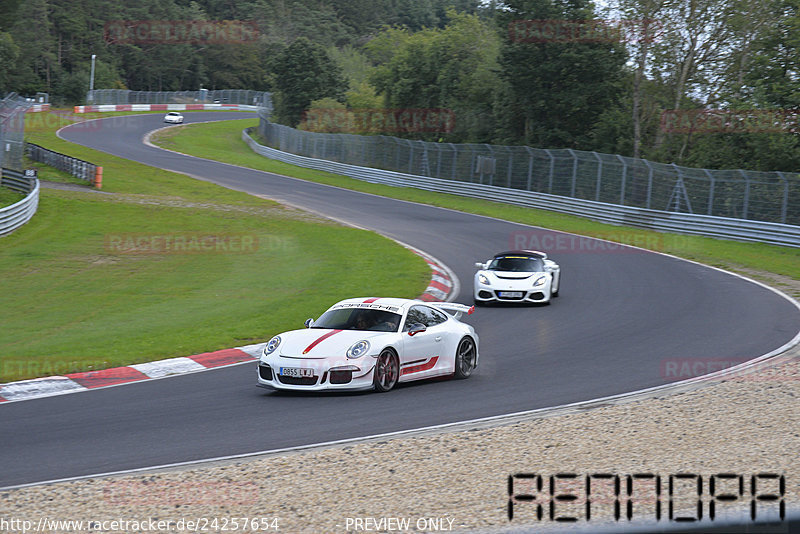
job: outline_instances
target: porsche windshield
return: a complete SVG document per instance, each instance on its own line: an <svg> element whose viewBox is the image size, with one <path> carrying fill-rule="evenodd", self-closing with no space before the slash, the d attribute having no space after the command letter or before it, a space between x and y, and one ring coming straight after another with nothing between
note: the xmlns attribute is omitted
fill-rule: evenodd
<svg viewBox="0 0 800 534"><path fill-rule="evenodd" d="M541 272L544 270L542 260L536 257L522 256L506 256L495 258L489 263L488 270L511 272Z"/></svg>
<svg viewBox="0 0 800 534"><path fill-rule="evenodd" d="M386 332L394 332L398 330L401 318L399 314L387 311L361 308L337 308L326 312L312 324L310 328L318 328L348 330L360 330Z"/></svg>

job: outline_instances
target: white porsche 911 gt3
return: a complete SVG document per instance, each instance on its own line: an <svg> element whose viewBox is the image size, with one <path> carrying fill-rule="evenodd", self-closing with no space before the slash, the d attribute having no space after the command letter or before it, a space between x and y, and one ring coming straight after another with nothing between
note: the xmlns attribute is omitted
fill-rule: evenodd
<svg viewBox="0 0 800 534"><path fill-rule="evenodd" d="M179 124L183 124L184 118L180 112L172 111L167 113L164 117L163 121L166 123Z"/></svg>
<svg viewBox="0 0 800 534"><path fill-rule="evenodd" d="M522 250L499 253L485 263L478 262L474 265L479 268L474 278L474 302L478 305L497 302L549 303L552 297L557 297L560 289L560 267L543 252Z"/></svg>
<svg viewBox="0 0 800 534"><path fill-rule="evenodd" d="M474 308L461 304L392 298L356 298L340 301L315 320L307 319L306 328L281 333L268 341L258 363L258 385L267 388L308 391L317 390L359 390L374 389L381 392L390 391L397 383L450 375L466 379L478 365L478 337L473 327L458 320L463 313L472 314Z"/></svg>

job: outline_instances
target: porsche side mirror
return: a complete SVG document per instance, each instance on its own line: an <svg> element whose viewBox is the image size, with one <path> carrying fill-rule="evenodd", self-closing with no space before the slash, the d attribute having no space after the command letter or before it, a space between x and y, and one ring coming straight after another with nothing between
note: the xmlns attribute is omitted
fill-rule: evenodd
<svg viewBox="0 0 800 534"><path fill-rule="evenodd" d="M425 332L428 328L423 324L412 324L408 332L408 336L413 336L419 333Z"/></svg>
<svg viewBox="0 0 800 534"><path fill-rule="evenodd" d="M310 328L314 321L313 318L309 318L305 320L304 324L306 328Z"/></svg>
<svg viewBox="0 0 800 534"><path fill-rule="evenodd" d="M487 268L485 263L477 262L474 264L476 268L483 269Z"/></svg>

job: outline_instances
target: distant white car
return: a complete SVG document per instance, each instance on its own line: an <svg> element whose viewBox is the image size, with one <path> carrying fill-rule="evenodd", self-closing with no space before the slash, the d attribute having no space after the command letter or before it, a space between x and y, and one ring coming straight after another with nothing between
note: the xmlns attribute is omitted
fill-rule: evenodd
<svg viewBox="0 0 800 534"><path fill-rule="evenodd" d="M164 123L182 124L184 120L183 115L178 112L173 111L167 113L164 117Z"/></svg>
<svg viewBox="0 0 800 534"><path fill-rule="evenodd" d="M373 298L349 298L332 306L316 320L307 319L306 328L281 333L268 341L259 360L257 385L266 388L306 391L327 390L364 390L389 391L399 383L450 375L460 379L470 376L478 363L478 337L473 327L458 320L462 313L471 313L475 308L460 304L393 298Z"/></svg>
<svg viewBox="0 0 800 534"><path fill-rule="evenodd" d="M560 289L560 266L548 258L546 253L526 250L517 250L499 253L485 263L474 263L478 270L474 278L474 301L476 305L499 302L549 303L552 297L557 297Z"/></svg>

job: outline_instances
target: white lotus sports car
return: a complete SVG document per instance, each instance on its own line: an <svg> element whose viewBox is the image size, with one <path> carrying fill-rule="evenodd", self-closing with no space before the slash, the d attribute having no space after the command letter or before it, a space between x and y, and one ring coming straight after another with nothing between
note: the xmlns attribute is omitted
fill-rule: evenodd
<svg viewBox="0 0 800 534"><path fill-rule="evenodd" d="M518 250L496 254L490 261L474 264L479 269L474 276L474 302L478 305L499 302L549 303L552 297L557 297L560 289L560 266L548 258L546 253L536 251Z"/></svg>
<svg viewBox="0 0 800 534"><path fill-rule="evenodd" d="M307 319L306 328L281 333L268 341L258 363L258 385L267 388L308 391L319 390L366 390L389 391L399 383L449 375L467 379L478 364L478 337L473 327L458 320L463 313L472 314L475 308L461 304L392 298L355 298L341 301L331 307L316 320Z"/></svg>

